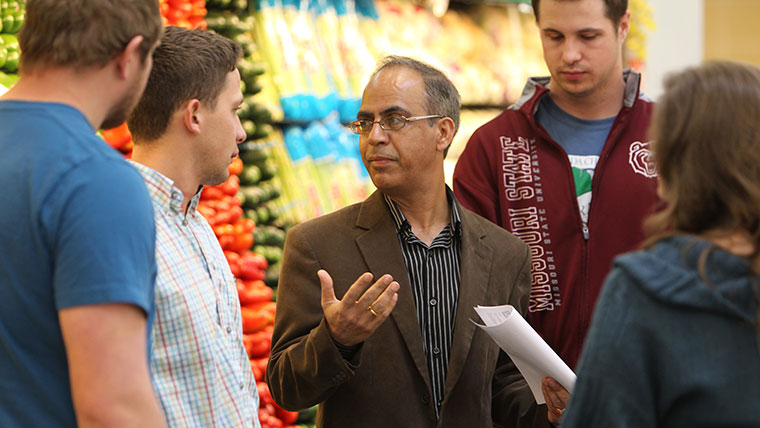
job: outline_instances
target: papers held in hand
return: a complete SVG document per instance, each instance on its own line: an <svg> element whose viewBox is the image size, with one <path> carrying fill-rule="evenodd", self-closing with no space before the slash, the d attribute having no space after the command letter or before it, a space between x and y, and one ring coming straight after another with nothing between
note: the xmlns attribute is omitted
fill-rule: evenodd
<svg viewBox="0 0 760 428"><path fill-rule="evenodd" d="M544 404L545 402L541 388L541 380L545 377L552 377L571 393L575 384L576 376L572 370L565 363L511 305L499 306L478 306L474 308L485 324L474 323L485 331L510 357L526 380L538 404Z"/></svg>

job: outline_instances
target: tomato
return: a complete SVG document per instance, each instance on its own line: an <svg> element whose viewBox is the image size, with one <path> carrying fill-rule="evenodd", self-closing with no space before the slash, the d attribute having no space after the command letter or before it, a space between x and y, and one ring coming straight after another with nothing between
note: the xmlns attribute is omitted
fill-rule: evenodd
<svg viewBox="0 0 760 428"><path fill-rule="evenodd" d="M221 190L213 186L207 186L203 188L201 196L201 200L208 199L212 199L217 200L223 198L224 194Z"/></svg>
<svg viewBox="0 0 760 428"><path fill-rule="evenodd" d="M238 279L236 283L236 286L240 303L243 306L251 306L259 303L272 301L274 294L273 290L262 282L264 281L246 281Z"/></svg>
<svg viewBox="0 0 760 428"><path fill-rule="evenodd" d="M223 235L218 237L220 245L223 250L229 250L234 244L234 236L230 235Z"/></svg>
<svg viewBox="0 0 760 428"><path fill-rule="evenodd" d="M217 224L217 225L213 227L214 232L217 237L226 236L224 235L234 236L234 228L231 224L225 223L227 224Z"/></svg>
<svg viewBox="0 0 760 428"><path fill-rule="evenodd" d="M274 404L276 412L275 414L285 425L289 425L295 422L298 418L298 412L294 412L285 410Z"/></svg>
<svg viewBox="0 0 760 428"><path fill-rule="evenodd" d="M263 415L267 423L271 423L270 417L273 416L282 424L277 426L289 425L293 424L298 418L298 412L287 411L277 405L272 398L270 390L267 384L263 382L257 382L257 388L260 399L259 413L260 419Z"/></svg>
<svg viewBox="0 0 760 428"><path fill-rule="evenodd" d="M230 208L229 213L229 219L230 217L229 223L233 223L240 219L243 215L243 210L239 205L235 205Z"/></svg>
<svg viewBox="0 0 760 428"><path fill-rule="evenodd" d="M241 218L236 221L234 225L236 235L246 233L252 233L255 228L255 223L252 219L248 218Z"/></svg>
<svg viewBox="0 0 760 428"><path fill-rule="evenodd" d="M260 332L266 327L273 324L274 320L274 316L267 311L256 310L243 306L241 308L242 328L244 334L257 334ZM266 346L266 350L260 349L262 351L255 354L251 354L251 357L262 357L261 352L268 351L269 342ZM268 340L271 344L271 335L267 338L265 333L263 337L256 337L261 340Z"/></svg>
<svg viewBox="0 0 760 428"><path fill-rule="evenodd" d="M238 265L236 264L231 264L230 267L230 272L231 272L233 276L237 278L240 274L240 269Z"/></svg>
<svg viewBox="0 0 760 428"><path fill-rule="evenodd" d="M213 209L218 212L217 208L219 203L219 200L215 199L203 199L203 196L198 203L199 208L200 207L202 206L207 207Z"/></svg>
<svg viewBox="0 0 760 428"><path fill-rule="evenodd" d="M270 404L268 405L260 406L258 414L259 418L262 428L284 428L283 423L275 415L275 408Z"/></svg>
<svg viewBox="0 0 760 428"><path fill-rule="evenodd" d="M257 310L264 311L270 313L273 318L276 312L276 302L272 301L267 301L269 302L264 302L248 305L249 308ZM269 328L268 326L265 330Z"/></svg>
<svg viewBox="0 0 760 428"><path fill-rule="evenodd" d="M211 219L215 217L216 212L217 211L212 208L211 207L199 204L196 209L206 220L210 222Z"/></svg>
<svg viewBox="0 0 760 428"><path fill-rule="evenodd" d="M264 358L253 359L251 360L254 365L255 365L264 372L266 372L266 370L268 363L269 359L268 357L264 357Z"/></svg>
<svg viewBox="0 0 760 428"><path fill-rule="evenodd" d="M266 357L270 354L271 339L271 335L267 338L258 338L253 341L249 351L249 356L252 358Z"/></svg>
<svg viewBox="0 0 760 428"><path fill-rule="evenodd" d="M226 225L232 227L231 222L232 217L233 219L234 214L228 210L218 210L213 220L215 225ZM227 234L232 235L234 234L234 228Z"/></svg>
<svg viewBox="0 0 760 428"><path fill-rule="evenodd" d="M267 265L266 259L259 255L250 251L244 251L241 255L239 263L241 271L241 275L242 279L251 280L264 280L266 276L265 272ZM263 265L261 264L263 259Z"/></svg>
<svg viewBox="0 0 760 428"><path fill-rule="evenodd" d="M231 163L228 167L228 171L230 175L232 175L237 176L241 174L244 166L243 162L239 157L235 157Z"/></svg>
<svg viewBox="0 0 760 428"><path fill-rule="evenodd" d="M170 4L176 9L180 10L183 14L186 18L187 17L192 13L193 9L193 5L187 1L183 1L179 2L175 1L174 2L170 1Z"/></svg>
<svg viewBox="0 0 760 428"><path fill-rule="evenodd" d="M264 408L263 407L269 404L275 403L271 396L271 393L267 384L263 382L259 382L256 384L260 399L260 407Z"/></svg>
<svg viewBox="0 0 760 428"><path fill-rule="evenodd" d="M166 13L165 15L170 22L174 22L176 23L184 19L186 15L182 10L174 8L170 8Z"/></svg>
<svg viewBox="0 0 760 428"><path fill-rule="evenodd" d="M250 359L249 362L253 372L254 372L254 377L257 382L264 382L268 361L268 357Z"/></svg>
<svg viewBox="0 0 760 428"><path fill-rule="evenodd" d="M220 199L217 203L216 208L217 212L222 213L230 211L233 205L230 201L229 199L223 198L218 198ZM217 190L222 193L220 195L224 195L222 191L217 188L214 189Z"/></svg>
<svg viewBox="0 0 760 428"><path fill-rule="evenodd" d="M229 251L224 251L224 254L228 262L232 267L233 264L237 265L239 261L240 257L240 256L237 252Z"/></svg>
<svg viewBox="0 0 760 428"><path fill-rule="evenodd" d="M241 259L245 259L249 260L252 264L260 269L264 270L268 267L268 263L265 258L261 255L257 253L250 251L246 251L241 254Z"/></svg>
<svg viewBox="0 0 760 428"><path fill-rule="evenodd" d="M193 9L190 14L189 17L190 22L196 25L200 22L202 22L204 18L207 14L207 9L205 7L201 8ZM236 175L240 173L235 174Z"/></svg>
<svg viewBox="0 0 760 428"><path fill-rule="evenodd" d="M237 278L240 274L240 269L238 264L239 256L236 252L225 250L224 252L232 274Z"/></svg>
<svg viewBox="0 0 760 428"><path fill-rule="evenodd" d="M255 364L255 360L251 359L249 361L254 377L254 378L257 382L259 381L263 381L265 376L265 373L260 369L258 365Z"/></svg>
<svg viewBox="0 0 760 428"><path fill-rule="evenodd" d="M268 350L263 349L267 346L266 339L262 339L262 338L254 334L243 334L243 344L247 354L248 354L250 359L256 359L250 355L259 354L263 355L257 355L256 358L262 357L267 358Z"/></svg>
<svg viewBox="0 0 760 428"><path fill-rule="evenodd" d="M119 126L114 128L103 130L102 133L103 137L107 143L115 149L119 150L126 145L132 140L131 134L125 122Z"/></svg>
<svg viewBox="0 0 760 428"><path fill-rule="evenodd" d="M252 233L245 233L239 234L234 234L235 239L230 250L240 252L250 249L253 244L254 239Z"/></svg>
<svg viewBox="0 0 760 428"><path fill-rule="evenodd" d="M244 232L251 233L255 230L256 225L254 221L255 220L253 220L249 218L243 218L238 221L237 224L241 225L244 231Z"/></svg>
<svg viewBox="0 0 760 428"><path fill-rule="evenodd" d="M230 175L226 181L222 184L218 186L226 195L234 196L239 191L240 185L240 178L236 175Z"/></svg>
<svg viewBox="0 0 760 428"><path fill-rule="evenodd" d="M268 263L265 257L261 255L256 253L252 253L252 258L258 268L262 270L266 270L268 267Z"/></svg>

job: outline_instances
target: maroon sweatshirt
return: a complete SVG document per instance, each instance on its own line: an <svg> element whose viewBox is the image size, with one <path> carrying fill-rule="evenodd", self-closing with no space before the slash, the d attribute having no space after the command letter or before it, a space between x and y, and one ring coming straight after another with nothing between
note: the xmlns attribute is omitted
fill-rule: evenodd
<svg viewBox="0 0 760 428"><path fill-rule="evenodd" d="M640 74L626 69L624 76L626 83L623 107L615 119L593 175L591 204L586 231L580 216L573 177L567 154L534 119L541 96L548 96L548 78L530 78L518 103L478 129L472 136L457 163L453 178L454 192L462 205L507 229L530 246L532 258L532 277L528 321L571 368L576 366L592 314L604 279L616 255L636 248L643 238L642 220L654 211L656 200L656 175L647 137L653 103L639 94Z"/></svg>

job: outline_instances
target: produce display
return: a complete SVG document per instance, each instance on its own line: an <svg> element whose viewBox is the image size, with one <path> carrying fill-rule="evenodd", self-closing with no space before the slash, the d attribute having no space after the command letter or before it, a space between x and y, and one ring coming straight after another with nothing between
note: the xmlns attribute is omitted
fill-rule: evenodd
<svg viewBox="0 0 760 428"><path fill-rule="evenodd" d="M241 308L243 340L260 396L259 419L263 428L296 427L295 422L313 426L314 416L311 410L302 413L286 411L273 402L264 378L269 355L276 305L274 301L285 237L285 228L291 224L280 217L282 186L272 146L272 113L259 99L265 85L265 68L258 58L252 35L253 19L247 12L249 4L244 0L217 0L208 2L207 29L236 41L243 48L244 56L238 63L244 100L238 113L247 136L246 142L240 145L240 154L230 166L230 178L220 186L204 187L198 209L209 221L213 228L235 277Z"/></svg>
<svg viewBox="0 0 760 428"><path fill-rule="evenodd" d="M188 29L197 29L195 28L205 29L206 25L204 18L207 12L206 7L206 2L203 0L159 0L160 9L164 26L177 26Z"/></svg>
<svg viewBox="0 0 760 428"><path fill-rule="evenodd" d="M5 92L18 80L17 73L20 55L20 50L16 34L21 27L24 21L24 0L16 0L14 1L0 1L0 95Z"/></svg>
<svg viewBox="0 0 760 428"><path fill-rule="evenodd" d="M518 93L515 84L529 75L545 73L537 36L531 11L510 3L499 6L468 7L466 11L450 10L441 17L406 0L316 0L306 1L284 0L262 0L256 4L255 18L256 22L255 39L272 74L285 119L295 121L321 120L334 112L344 124L353 120L359 105L361 92L379 57L389 54L399 54L417 57L446 71L460 90L465 104L505 105L515 100Z"/></svg>

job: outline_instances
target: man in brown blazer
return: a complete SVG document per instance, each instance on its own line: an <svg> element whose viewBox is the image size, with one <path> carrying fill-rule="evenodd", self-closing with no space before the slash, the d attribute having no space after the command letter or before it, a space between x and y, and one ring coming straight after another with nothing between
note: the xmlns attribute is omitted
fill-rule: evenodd
<svg viewBox="0 0 760 428"><path fill-rule="evenodd" d="M267 378L273 399L283 408L297 410L320 404L316 426L332 428L448 427L452 428L548 426L545 406L537 406L526 383L511 361L488 336L469 320L476 318L473 306L511 304L521 312L526 309L530 279L530 254L527 246L504 230L462 207L444 181L443 160L459 124L459 94L449 80L435 68L405 57L387 57L377 69L365 89L357 121L349 126L359 136L363 160L378 191L363 202L293 227L288 234L278 292L278 305Z"/></svg>

